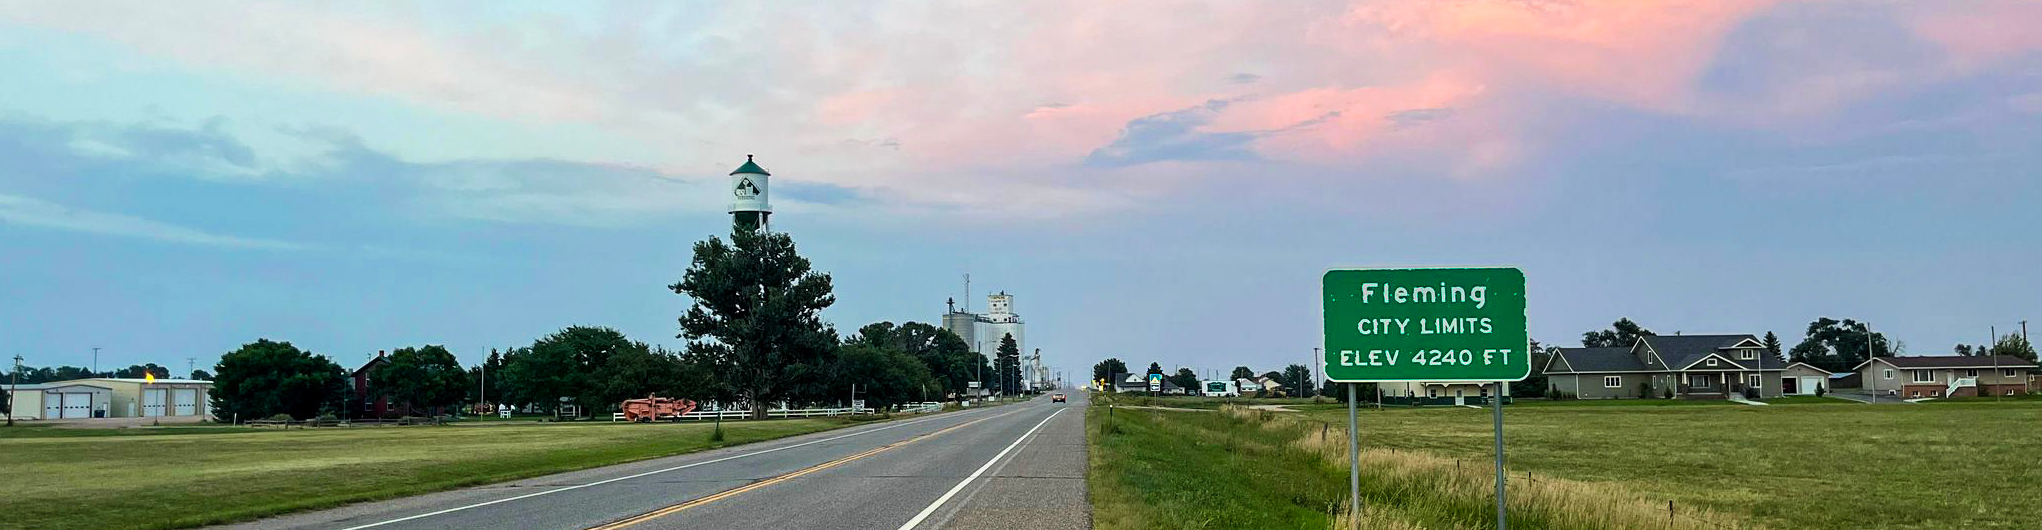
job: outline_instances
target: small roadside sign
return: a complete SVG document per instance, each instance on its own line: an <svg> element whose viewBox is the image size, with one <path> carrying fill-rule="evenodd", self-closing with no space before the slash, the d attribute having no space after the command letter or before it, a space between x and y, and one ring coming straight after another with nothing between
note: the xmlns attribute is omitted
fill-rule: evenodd
<svg viewBox="0 0 2042 530"><path fill-rule="evenodd" d="M1163 376L1160 374L1148 374L1147 380L1150 393L1151 392L1160 392L1162 389Z"/></svg>
<svg viewBox="0 0 2042 530"><path fill-rule="evenodd" d="M1423 268L1419 269L1338 269L1326 271L1321 281L1324 324L1324 371L1327 379L1342 382L1435 381L1495 382L1523 380L1531 371L1526 322L1525 277L1517 268Z"/></svg>

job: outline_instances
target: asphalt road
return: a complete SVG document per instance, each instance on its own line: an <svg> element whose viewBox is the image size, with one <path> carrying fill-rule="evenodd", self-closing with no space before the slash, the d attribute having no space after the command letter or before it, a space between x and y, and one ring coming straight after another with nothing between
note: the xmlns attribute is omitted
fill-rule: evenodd
<svg viewBox="0 0 2042 530"><path fill-rule="evenodd" d="M504 528L553 529L882 529L1090 529L1091 521L1085 487L1084 393L1074 391L1068 404L1052 404L1046 396L1029 402L849 428L692 454L262 520L220 528L273 530L278 529L370 530Z"/></svg>

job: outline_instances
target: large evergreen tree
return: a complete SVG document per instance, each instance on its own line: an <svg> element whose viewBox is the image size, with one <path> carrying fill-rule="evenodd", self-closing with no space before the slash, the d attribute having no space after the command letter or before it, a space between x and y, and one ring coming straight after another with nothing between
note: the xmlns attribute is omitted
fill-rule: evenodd
<svg viewBox="0 0 2042 530"><path fill-rule="evenodd" d="M1302 365L1292 364L1286 367L1280 379L1283 383L1289 386L1289 391L1292 397L1310 397L1315 385L1311 381L1312 375L1310 369Z"/></svg>
<svg viewBox="0 0 2042 530"><path fill-rule="evenodd" d="M244 420L265 418L278 414L287 414L294 418L305 419L324 413L338 413L347 399L347 372L327 357L300 350L289 343L261 339L224 355L214 368L215 378L210 394L214 412L221 421L230 421L237 417Z"/></svg>
<svg viewBox="0 0 2042 530"><path fill-rule="evenodd" d="M1170 378L1171 383L1183 388L1188 392L1196 392L1200 391L1198 387L1199 382L1196 374L1191 368L1179 368L1176 374Z"/></svg>
<svg viewBox="0 0 2042 530"><path fill-rule="evenodd" d="M693 304L679 320L683 338L689 339L686 355L712 370L718 382L751 405L755 418L764 418L770 403L784 399L820 398L824 394L837 343L835 332L821 319L821 311L834 303L830 275L812 270L810 262L798 254L791 236L743 229L733 231L728 244L715 236L695 244L693 260L680 282L669 286L674 292L690 298Z"/></svg>
<svg viewBox="0 0 2042 530"><path fill-rule="evenodd" d="M998 346L995 364L999 375L998 390L1006 394L1017 394L1022 392L1019 367L1019 352L1017 344L1011 334L1004 334Z"/></svg>
<svg viewBox="0 0 2042 530"><path fill-rule="evenodd" d="M1245 366L1237 366L1230 372L1230 379L1238 380L1241 379L1252 379L1256 377L1255 373L1249 368Z"/></svg>

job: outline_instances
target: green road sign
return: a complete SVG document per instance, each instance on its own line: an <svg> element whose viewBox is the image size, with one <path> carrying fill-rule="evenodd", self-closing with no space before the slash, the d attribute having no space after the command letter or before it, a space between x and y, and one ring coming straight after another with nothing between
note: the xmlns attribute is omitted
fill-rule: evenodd
<svg viewBox="0 0 2042 530"><path fill-rule="evenodd" d="M1442 268L1438 269L1331 269L1323 276L1324 372L1329 380L1345 382L1412 381L1517 381L1528 377L1530 366L1526 321L1525 276L1517 268Z"/></svg>

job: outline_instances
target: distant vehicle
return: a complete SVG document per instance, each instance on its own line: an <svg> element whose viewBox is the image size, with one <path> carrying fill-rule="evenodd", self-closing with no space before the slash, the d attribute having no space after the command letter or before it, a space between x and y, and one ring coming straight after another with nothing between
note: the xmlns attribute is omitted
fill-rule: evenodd
<svg viewBox="0 0 2042 530"><path fill-rule="evenodd" d="M647 423L658 420L680 421L681 416L696 409L697 403L691 400L670 398L662 398L649 394L647 398L625 400L620 407L627 421Z"/></svg>
<svg viewBox="0 0 2042 530"><path fill-rule="evenodd" d="M1056 393L1052 395L1052 402L1059 403L1063 403L1067 402L1067 396L1063 393Z"/></svg>

